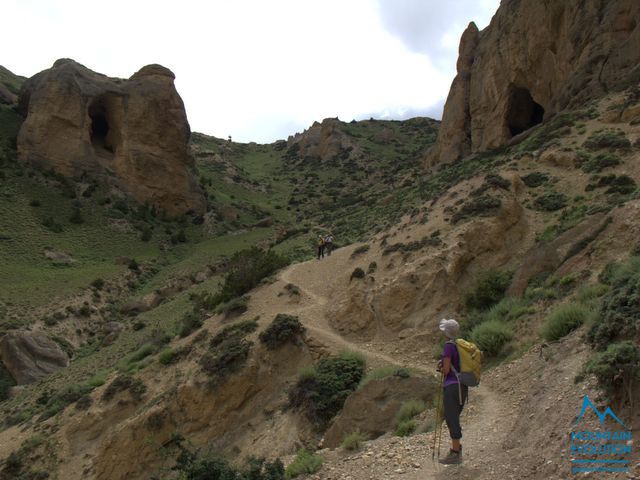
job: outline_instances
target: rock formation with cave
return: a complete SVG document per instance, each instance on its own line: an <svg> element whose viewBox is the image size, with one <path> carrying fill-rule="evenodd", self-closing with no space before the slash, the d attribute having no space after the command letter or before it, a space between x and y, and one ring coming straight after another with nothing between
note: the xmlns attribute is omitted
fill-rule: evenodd
<svg viewBox="0 0 640 480"><path fill-rule="evenodd" d="M18 136L18 151L22 160L57 172L70 177L89 176L115 179L118 185L136 200L154 206L170 215L178 215L189 211L204 212L206 203L191 170L193 164L188 145L190 130L183 103L175 88L173 72L159 65L145 66L127 80L110 78L92 71L72 60L62 59L55 62L52 68L39 73L27 81L20 92L19 104L22 112L26 117Z"/></svg>
<svg viewBox="0 0 640 480"><path fill-rule="evenodd" d="M488 150L505 144L513 137L564 109L579 105L613 89L625 87L640 80L640 29L637 25L640 14L640 3L634 0L579 0L527 2L516 0L504 0L487 28L479 32L472 22L461 37L457 67L458 73L452 84L445 106L437 142L428 154L425 162L427 166L453 161L472 152Z"/></svg>

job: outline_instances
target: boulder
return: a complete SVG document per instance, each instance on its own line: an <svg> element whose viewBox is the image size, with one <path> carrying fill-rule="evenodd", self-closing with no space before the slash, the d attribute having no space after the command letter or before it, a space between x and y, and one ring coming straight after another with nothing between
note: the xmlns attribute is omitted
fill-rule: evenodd
<svg viewBox="0 0 640 480"><path fill-rule="evenodd" d="M19 107L25 118L18 135L18 149L20 160L45 168L50 168L65 176L78 177L85 173L107 180L114 177L118 186L139 202L145 202L172 215L179 215L189 211L204 212L206 206L204 197L191 171L193 164L188 145L190 130L183 103L175 88L173 72L159 65L151 65L144 67L127 80L111 78L94 72L72 60L62 59L55 62L52 68L39 73L25 82L19 95Z"/></svg>
<svg viewBox="0 0 640 480"><path fill-rule="evenodd" d="M634 0L570 0L555 2L541 2L533 0L502 1L488 28L479 32L472 22L464 33L460 43L457 75L452 84L444 109L442 122L436 143L424 159L427 166L453 161L471 152L483 151L507 144L511 138L565 109L577 107L615 88L623 88L640 81L640 30L637 25L640 14L640 3Z"/></svg>
<svg viewBox="0 0 640 480"><path fill-rule="evenodd" d="M341 412L335 419L324 436L323 446L329 448L335 448L340 445L345 436L355 431L359 431L368 435L369 439L374 439L394 429L395 416L404 402L412 400L422 400L427 405L432 405L434 397L439 388L439 383L434 377L403 377L393 375L383 379L371 380L362 387L348 397Z"/></svg>
<svg viewBox="0 0 640 480"><path fill-rule="evenodd" d="M42 332L14 331L6 334L0 341L0 359L18 385L33 383L68 365L69 359L59 345Z"/></svg>

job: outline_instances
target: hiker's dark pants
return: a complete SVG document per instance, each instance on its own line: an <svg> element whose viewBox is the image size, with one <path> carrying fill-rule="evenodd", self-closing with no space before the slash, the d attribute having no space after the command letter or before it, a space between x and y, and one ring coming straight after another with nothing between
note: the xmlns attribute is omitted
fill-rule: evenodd
<svg viewBox="0 0 640 480"><path fill-rule="evenodd" d="M332 250L333 246L332 243L327 243L325 246L327 252L327 256L328 254L330 257Z"/></svg>
<svg viewBox="0 0 640 480"><path fill-rule="evenodd" d="M324 251L325 247L324 245L320 245L319 247L318 245L318 259L319 259L324 257Z"/></svg>
<svg viewBox="0 0 640 480"><path fill-rule="evenodd" d="M460 415L466 402L468 392L468 388L465 384L461 386L461 391L458 389L460 388L458 384L453 384L444 388L443 396L444 412L444 417L450 432L451 439L458 440L462 438L462 431L460 423ZM462 397L462 403L460 400L460 392Z"/></svg>

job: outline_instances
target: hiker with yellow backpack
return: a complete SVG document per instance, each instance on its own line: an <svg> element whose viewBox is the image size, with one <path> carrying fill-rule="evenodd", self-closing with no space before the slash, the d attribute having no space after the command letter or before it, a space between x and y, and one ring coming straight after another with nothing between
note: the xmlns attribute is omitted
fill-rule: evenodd
<svg viewBox="0 0 640 480"><path fill-rule="evenodd" d="M451 448L447 456L438 461L443 464L458 464L462 462L462 446L460 441L462 437L462 429L460 423L460 416L467 399L469 386L475 386L479 385L482 354L476 345L466 340L457 338L459 331L459 323L453 319L442 319L439 324L439 328L447 338L441 358L438 363L437 370L442 373L442 380L441 405L444 411L444 417L450 433L451 441ZM437 427L441 427L441 420L439 419Z"/></svg>

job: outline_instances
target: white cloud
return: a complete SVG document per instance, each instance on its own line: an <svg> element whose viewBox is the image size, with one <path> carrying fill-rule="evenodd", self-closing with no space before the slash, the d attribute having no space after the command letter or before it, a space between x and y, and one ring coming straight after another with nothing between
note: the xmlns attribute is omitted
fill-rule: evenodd
<svg viewBox="0 0 640 480"><path fill-rule="evenodd" d="M71 57L92 69L111 76L128 77L145 64L160 63L175 71L177 89L184 99L192 129L222 137L232 135L235 140L269 142L306 128L315 120L333 116L346 120L386 112L390 118L401 118L406 111L433 111L442 104L452 78L452 71L441 64L455 65L458 38L469 14L477 8L461 13L451 7L435 8L458 3L454 1L433 2L416 0L412 8L405 8L408 0L326 0L322 2L307 0L255 0L213 1L183 0L179 3L155 0L92 2L77 0L4 0L0 42L3 46L2 64L16 73L30 75L50 66L58 57ZM434 50L423 38L433 38L421 32L439 24L436 20L420 19L423 4L431 4L430 17L446 13L437 32L439 46ZM485 10L494 10L498 0L480 0ZM468 7L470 0L458 0Z"/></svg>

